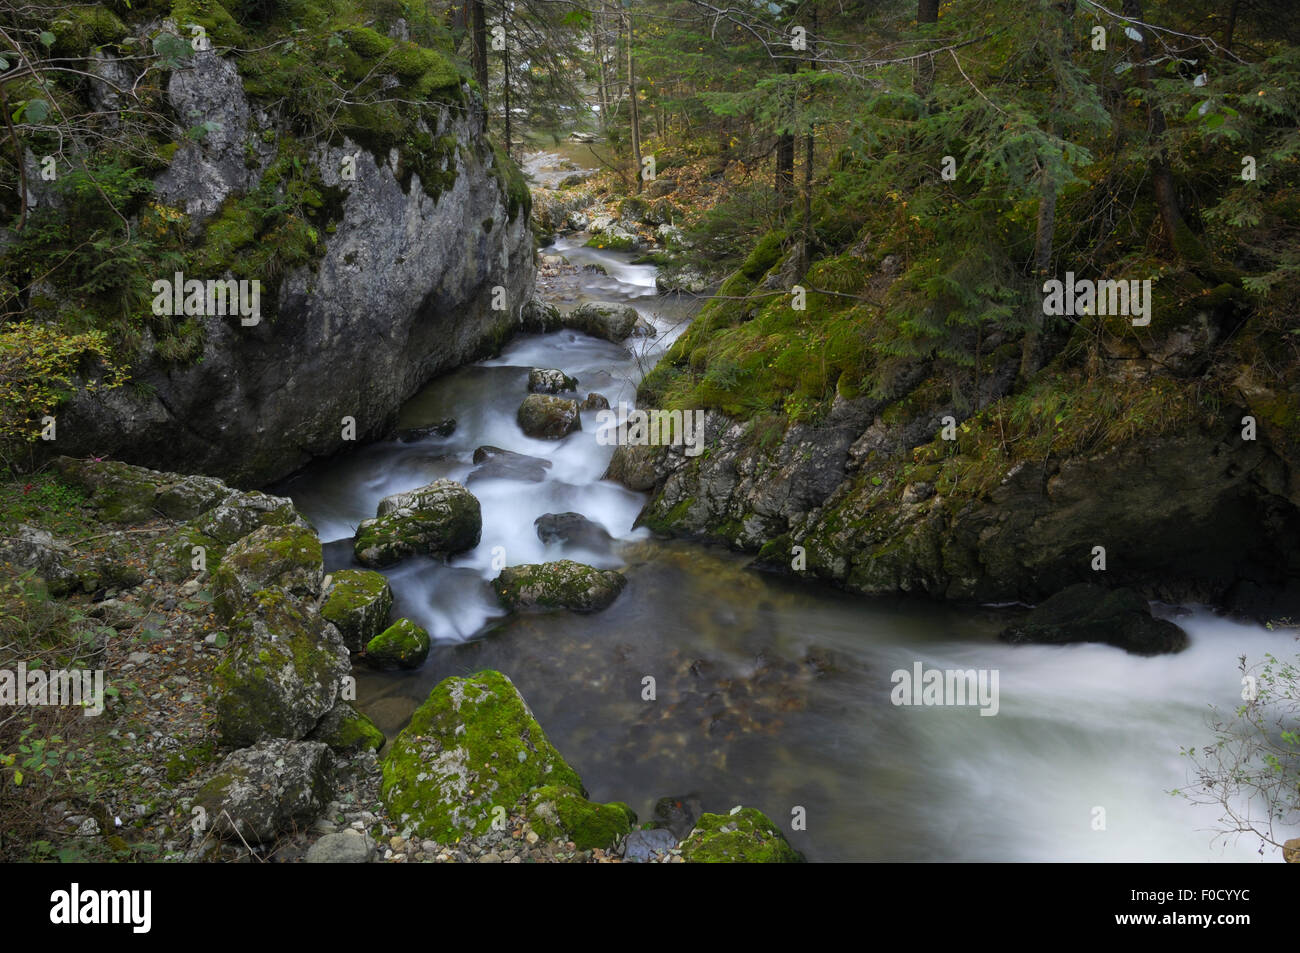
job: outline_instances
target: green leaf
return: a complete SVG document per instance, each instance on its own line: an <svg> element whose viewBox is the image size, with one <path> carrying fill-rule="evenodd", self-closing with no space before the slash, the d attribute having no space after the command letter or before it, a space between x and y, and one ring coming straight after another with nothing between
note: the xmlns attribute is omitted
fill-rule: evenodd
<svg viewBox="0 0 1300 953"><path fill-rule="evenodd" d="M42 31L40 34L39 39L42 44L48 48L52 46L56 39L55 35L48 31Z"/></svg>
<svg viewBox="0 0 1300 953"><path fill-rule="evenodd" d="M24 121L35 123L41 123L49 116L49 105L45 100L39 99L27 101L22 111Z"/></svg>

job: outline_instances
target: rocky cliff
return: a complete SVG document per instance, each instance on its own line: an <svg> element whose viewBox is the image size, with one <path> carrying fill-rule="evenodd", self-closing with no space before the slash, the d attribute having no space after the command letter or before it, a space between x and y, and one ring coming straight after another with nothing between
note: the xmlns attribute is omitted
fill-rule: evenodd
<svg viewBox="0 0 1300 953"><path fill-rule="evenodd" d="M413 140L389 147L382 133L361 144L346 134L305 145L295 169L310 163L318 194L325 197L329 226L311 231L311 259L276 275L247 250L235 252L217 273L189 273L186 279L260 279L263 285L260 323L245 327L238 317L207 315L191 319L201 324L202 353L189 361L164 360L148 331L132 364L133 386L95 393L80 392L59 414L57 450L64 454L109 456L147 466L210 474L244 486L266 483L349 444L382 436L393 424L399 405L431 377L489 351L520 325L529 306L535 273L527 191L517 170L488 140L476 94L456 74L447 104L429 110ZM254 95L232 59L205 50L171 71L165 87L166 104L177 116L205 124L206 136L182 142L152 185L156 207L178 211L198 236L232 226L227 210L258 191L273 195L290 130L275 108ZM133 78L128 61L100 58L94 63L102 102Z"/></svg>

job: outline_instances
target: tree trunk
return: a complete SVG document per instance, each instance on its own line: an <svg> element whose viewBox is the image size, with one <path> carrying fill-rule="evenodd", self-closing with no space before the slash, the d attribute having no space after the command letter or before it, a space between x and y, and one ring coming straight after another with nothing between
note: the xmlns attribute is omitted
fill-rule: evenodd
<svg viewBox="0 0 1300 953"><path fill-rule="evenodd" d="M924 99L928 97L933 84L933 77L935 68L932 56L927 56L918 61L917 70L914 86L914 91L918 97ZM940 0L918 0L918 7L917 20L919 25L937 23Z"/></svg>
<svg viewBox="0 0 1300 953"><path fill-rule="evenodd" d="M503 68L504 82L503 91L504 113L504 130L505 148L507 155L512 155L512 126L511 103L511 85L509 47L508 40L503 50Z"/></svg>
<svg viewBox="0 0 1300 953"><path fill-rule="evenodd" d="M786 129L778 134L774 185L778 198L779 216L782 220L787 217L792 202L794 189L794 172L795 136L791 129L793 125L795 108L793 88L780 91L780 95L786 100L786 108L784 118ZM781 72L788 75L795 73L794 59L782 60Z"/></svg>
<svg viewBox="0 0 1300 953"><path fill-rule="evenodd" d="M609 83L606 59L605 40L605 4L602 0L594 15L593 43L598 62L599 80L600 124L603 133L608 133L609 100L608 89Z"/></svg>
<svg viewBox="0 0 1300 953"><path fill-rule="evenodd" d="M642 163L638 105L636 87L633 45L634 32L632 15L629 9L626 15L627 39L627 78L630 103L631 143L633 159L634 190L638 195L642 189L641 167Z"/></svg>
<svg viewBox="0 0 1300 953"><path fill-rule="evenodd" d="M489 89L488 55L486 22L486 16L483 0L471 0L470 8L471 50L472 65L476 79L480 87L485 107L488 105Z"/></svg>

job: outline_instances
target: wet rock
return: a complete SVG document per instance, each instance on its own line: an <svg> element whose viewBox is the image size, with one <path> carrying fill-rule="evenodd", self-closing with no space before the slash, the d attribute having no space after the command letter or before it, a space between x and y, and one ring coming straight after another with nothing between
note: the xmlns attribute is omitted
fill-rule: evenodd
<svg viewBox="0 0 1300 953"><path fill-rule="evenodd" d="M345 701L340 701L326 713L307 736L307 740L318 741L325 744L337 754L350 754L367 749L379 751L385 742L385 737L372 720Z"/></svg>
<svg viewBox="0 0 1300 953"><path fill-rule="evenodd" d="M703 813L701 801L698 797L689 795L683 796L659 798L654 805L653 822L655 828L664 829L671 832L678 841L685 838L694 828Z"/></svg>
<svg viewBox="0 0 1300 953"><path fill-rule="evenodd" d="M546 471L552 467L551 461L490 446L476 448L472 461L481 465L470 473L467 478L467 484L480 479L504 479L531 482L542 482L546 476Z"/></svg>
<svg viewBox="0 0 1300 953"><path fill-rule="evenodd" d="M610 570L601 570L570 560L561 560L553 562L506 567L492 584L502 604L513 611L560 609L588 612L600 611L611 605L626 585L626 579L621 573Z"/></svg>
<svg viewBox="0 0 1300 953"><path fill-rule="evenodd" d="M393 601L392 591L387 579L382 574L367 570L340 570L331 574L321 613L324 618L335 625L350 651L358 652L372 639L385 629Z"/></svg>
<svg viewBox="0 0 1300 953"><path fill-rule="evenodd" d="M408 619L403 618L387 628L366 644L365 655L367 663L373 667L383 669L395 668L408 669L418 668L426 659L430 648L430 637L424 629Z"/></svg>
<svg viewBox="0 0 1300 953"><path fill-rule="evenodd" d="M218 732L224 745L248 746L267 738L302 739L338 701L343 677L351 672L349 655L337 630L310 607L279 590L263 590L256 593L249 610L236 617L230 627L231 647L214 674L214 692Z"/></svg>
<svg viewBox="0 0 1300 953"><path fill-rule="evenodd" d="M656 448L647 446L622 444L615 448L606 472L604 478L620 483L630 489L642 492L656 488L657 474L655 463Z"/></svg>
<svg viewBox="0 0 1300 953"><path fill-rule="evenodd" d="M597 551L608 551L614 538L600 525L575 512L545 514L534 521L538 537L544 543L559 542Z"/></svg>
<svg viewBox="0 0 1300 953"><path fill-rule="evenodd" d="M530 393L554 394L562 392L576 391L578 386L577 379L566 374L561 370L550 368L532 368L529 374L527 388Z"/></svg>
<svg viewBox="0 0 1300 953"><path fill-rule="evenodd" d="M1097 642L1117 646L1135 654L1148 655L1180 651L1187 646L1187 634L1172 622L1152 617L1147 601L1135 592L1125 589L1109 589L1089 583L1080 583L1062 590L1032 610L1022 622L1004 629L1000 635L1001 640L1014 643L1061 644L1084 642Z"/></svg>
<svg viewBox="0 0 1300 953"><path fill-rule="evenodd" d="M578 307L563 317L566 326L612 342L619 343L630 337L637 326L639 317L638 312L631 306L608 302L589 302Z"/></svg>
<svg viewBox="0 0 1300 953"><path fill-rule="evenodd" d="M532 790L547 785L567 786L585 796L580 779L551 744L512 682L500 672L484 671L465 678L451 677L438 684L397 738L383 762L382 797L390 816L419 837L450 844L468 836L484 834L491 829L495 806L508 810Z"/></svg>
<svg viewBox="0 0 1300 953"><path fill-rule="evenodd" d="M366 834L354 831L326 834L314 843L308 850L304 859L306 863L338 864L343 863L366 863L373 859L376 853L375 843Z"/></svg>
<svg viewBox="0 0 1300 953"><path fill-rule="evenodd" d="M374 567L388 566L417 554L445 556L471 549L479 543L482 521L480 503L464 486L449 480L440 480L415 490L386 497L380 502L376 518L363 521L358 527L354 547L356 559L364 565Z"/></svg>
<svg viewBox="0 0 1300 953"><path fill-rule="evenodd" d="M665 829L633 830L626 838L623 851L623 860L627 863L641 863L650 862L661 857L677 846L678 838L669 830Z"/></svg>
<svg viewBox="0 0 1300 953"><path fill-rule="evenodd" d="M205 810L213 832L220 837L258 843L268 842L295 828L308 826L320 813L328 801L333 757L328 747L322 743L267 740L229 755L195 797L195 804Z"/></svg>
<svg viewBox="0 0 1300 953"><path fill-rule="evenodd" d="M608 399L601 394L592 392L580 403L580 410L594 410L609 409L610 405Z"/></svg>
<svg viewBox="0 0 1300 953"><path fill-rule="evenodd" d="M453 418L447 418L433 424L425 426L398 430L394 435L394 439L402 443L410 443L417 442L434 437L449 437L456 431L457 421Z"/></svg>
<svg viewBox="0 0 1300 953"><path fill-rule="evenodd" d="M688 837L681 844L681 855L685 863L802 863L803 857L791 847L773 822L755 808L744 808L727 815L704 814Z"/></svg>
<svg viewBox="0 0 1300 953"><path fill-rule="evenodd" d="M558 439L582 429L578 404L574 401L543 394L530 394L521 404L517 413L517 420L522 430L529 436L547 439Z"/></svg>

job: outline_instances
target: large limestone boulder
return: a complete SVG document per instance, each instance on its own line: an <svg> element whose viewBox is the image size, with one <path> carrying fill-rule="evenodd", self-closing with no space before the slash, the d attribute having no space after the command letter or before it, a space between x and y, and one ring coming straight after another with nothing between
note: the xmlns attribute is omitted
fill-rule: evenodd
<svg viewBox="0 0 1300 953"><path fill-rule="evenodd" d="M277 589L256 592L248 610L236 617L230 628L231 644L227 654L214 673L214 692L218 731L223 744L243 747L267 738L301 739L313 730L339 699L343 678L351 673L349 654L337 630L308 605Z"/></svg>
<svg viewBox="0 0 1300 953"><path fill-rule="evenodd" d="M198 791L194 804L204 810L211 830L220 837L255 843L270 842L279 835L309 824L319 815L329 800L333 756L327 745L310 741L294 742L274 738L234 752L221 763L214 776Z"/></svg>
<svg viewBox="0 0 1300 953"><path fill-rule="evenodd" d="M319 595L324 575L322 549L319 539L313 531L296 526L265 526L240 539L228 549L212 576L214 607L219 617L227 621L255 602L254 593L274 587L298 597L313 598Z"/></svg>
<svg viewBox="0 0 1300 953"><path fill-rule="evenodd" d="M488 832L499 807L509 814L530 791L549 785L566 786L585 796L579 777L551 744L512 682L500 672L485 671L463 678L451 677L438 684L395 741L384 761L381 794L390 815L401 826L419 836L445 842Z"/></svg>
<svg viewBox="0 0 1300 953"><path fill-rule="evenodd" d="M501 603L513 611L564 609L586 612L603 610L613 603L626 584L626 578L615 570L601 570L567 559L553 562L506 567L492 584Z"/></svg>
<svg viewBox="0 0 1300 953"><path fill-rule="evenodd" d="M416 554L445 556L471 549L479 543L482 524L481 510L478 500L462 485L450 480L440 480L418 489L384 498L379 504L376 518L363 521L358 528L354 545L355 556L364 566L386 567Z"/></svg>

